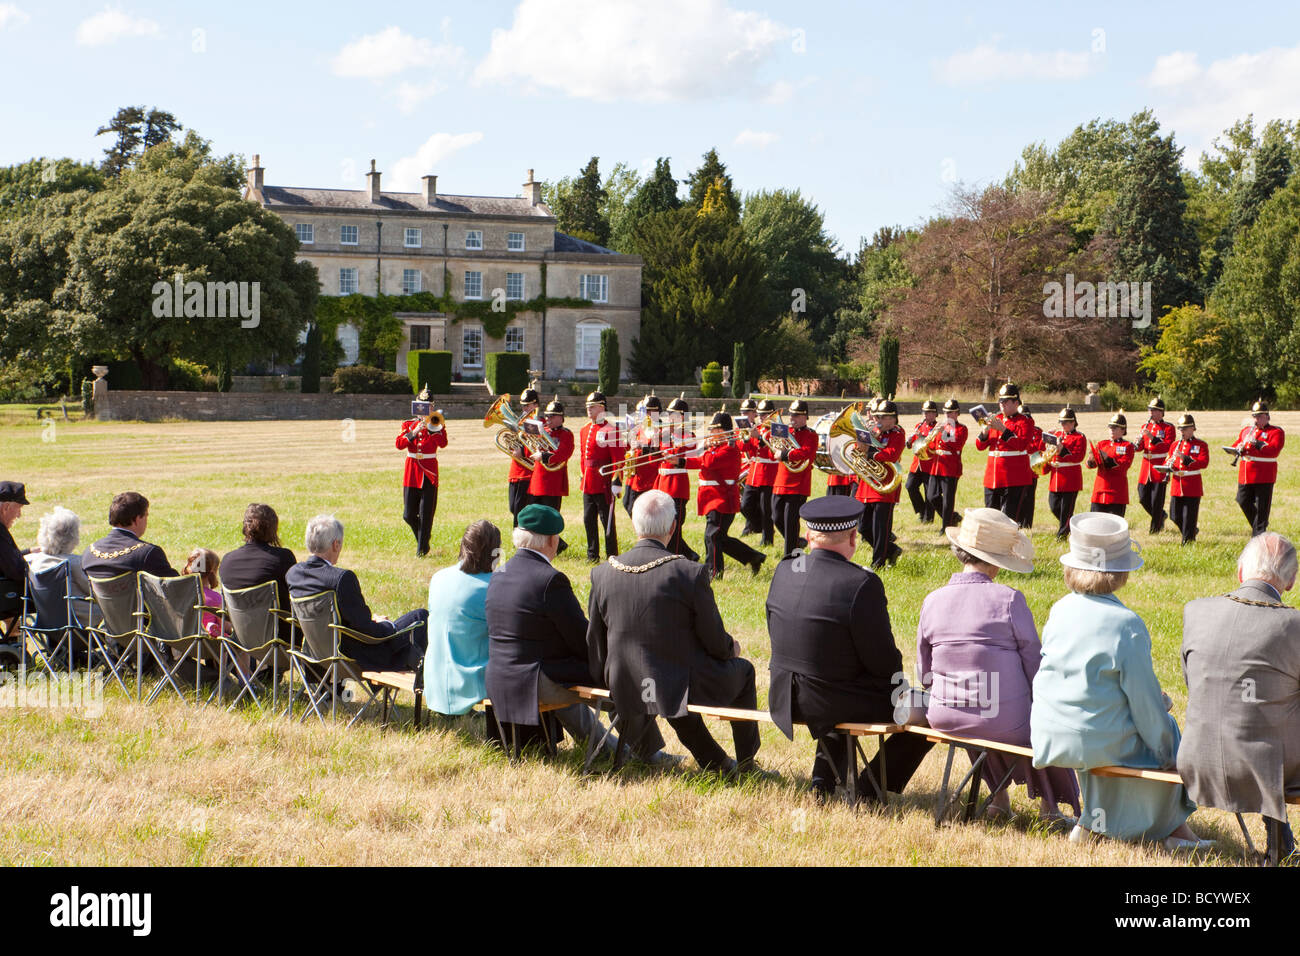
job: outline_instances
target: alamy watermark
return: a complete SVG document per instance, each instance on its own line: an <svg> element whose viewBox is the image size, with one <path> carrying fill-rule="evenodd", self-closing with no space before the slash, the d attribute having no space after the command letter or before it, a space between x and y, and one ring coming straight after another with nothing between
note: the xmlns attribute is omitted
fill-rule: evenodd
<svg viewBox="0 0 1300 956"><path fill-rule="evenodd" d="M1043 315L1048 318L1130 318L1134 329L1142 329L1151 326L1151 282L1075 282L1074 274L1066 274L1064 282L1046 282L1043 287L1044 300Z"/></svg>
<svg viewBox="0 0 1300 956"><path fill-rule="evenodd" d="M52 676L43 671L22 670L0 672L0 708L31 708L80 711L86 718L98 718L104 714L104 677L101 672L83 671L72 674L58 673Z"/></svg>
<svg viewBox="0 0 1300 956"><path fill-rule="evenodd" d="M182 274L176 274L172 283L161 280L154 284L151 291L154 296L152 310L154 317L165 318L181 317L192 318L241 318L240 328L251 329L260 325L260 282L215 282L184 281Z"/></svg>

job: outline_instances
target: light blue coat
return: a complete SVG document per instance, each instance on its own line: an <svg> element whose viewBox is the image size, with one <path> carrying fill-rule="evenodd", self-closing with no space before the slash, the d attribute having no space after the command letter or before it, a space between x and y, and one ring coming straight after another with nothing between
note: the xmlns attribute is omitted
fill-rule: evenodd
<svg viewBox="0 0 1300 956"><path fill-rule="evenodd" d="M454 566L437 571L430 580L428 596L428 647L425 655L424 690L428 707L434 712L446 714L464 714L486 696L485 675L488 658L488 634L485 609L486 595L491 572L468 574Z"/></svg>

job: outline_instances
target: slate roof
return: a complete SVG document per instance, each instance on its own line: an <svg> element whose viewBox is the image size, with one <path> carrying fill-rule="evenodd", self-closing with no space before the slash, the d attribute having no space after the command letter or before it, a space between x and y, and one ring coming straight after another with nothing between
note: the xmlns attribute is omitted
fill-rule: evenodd
<svg viewBox="0 0 1300 956"><path fill-rule="evenodd" d="M581 239L556 231L555 233L554 252L560 252L611 255L619 255L615 251Z"/></svg>
<svg viewBox="0 0 1300 956"><path fill-rule="evenodd" d="M436 204L431 206L425 202L424 193L404 193L382 192L379 201L372 203L366 190L323 189L296 187L264 186L262 191L268 208L335 209L433 213L450 213L541 218L554 218L546 204L533 205L523 197L503 197L438 195Z"/></svg>

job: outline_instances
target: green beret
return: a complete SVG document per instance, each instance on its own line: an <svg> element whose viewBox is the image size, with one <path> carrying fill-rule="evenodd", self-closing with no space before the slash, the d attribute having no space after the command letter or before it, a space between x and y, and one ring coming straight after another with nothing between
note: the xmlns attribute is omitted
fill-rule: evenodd
<svg viewBox="0 0 1300 956"><path fill-rule="evenodd" d="M518 512L518 526L532 533L546 535L557 535L564 529L564 519L558 511L548 506L539 504L529 504Z"/></svg>

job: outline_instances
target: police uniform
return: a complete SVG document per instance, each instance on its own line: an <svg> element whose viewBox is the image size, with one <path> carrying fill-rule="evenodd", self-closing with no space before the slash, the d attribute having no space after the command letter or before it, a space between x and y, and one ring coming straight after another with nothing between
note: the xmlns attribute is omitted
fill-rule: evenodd
<svg viewBox="0 0 1300 956"><path fill-rule="evenodd" d="M690 408L683 395L670 401L667 407L668 414L680 416L674 420L670 416L671 427L659 430L660 446L668 456L661 460L654 489L667 493L674 501L677 514L677 522L667 548L674 553L682 555L693 561L699 561L699 554L685 542L683 534L687 508L691 498L689 473L685 466L686 451L695 445L695 436L686 423Z"/></svg>
<svg viewBox="0 0 1300 956"><path fill-rule="evenodd" d="M805 424L798 427L789 426L789 437L795 443L795 447L783 450L777 457L778 463L772 491L772 514L774 527L783 534L783 555L790 556L799 545L799 511L811 493L812 463L816 456L818 443L817 433ZM802 399L795 399L789 407L789 415L808 415L808 405Z"/></svg>
<svg viewBox="0 0 1300 956"><path fill-rule="evenodd" d="M989 452L984 475L985 506L999 510L1019 523L1024 496L1029 492L1033 475L1028 463L1029 449L1033 438L1031 422L1017 411L1009 415L995 414L976 437L975 446L977 450ZM1018 404L1020 396L1017 386L1009 382L1000 387L998 400L1015 400ZM1000 427L996 429L989 428L988 423L995 423Z"/></svg>
<svg viewBox="0 0 1300 956"><path fill-rule="evenodd" d="M750 438L740 446L745 457L746 479L741 501L741 511L747 521L741 535L757 532L761 533L761 545L767 547L774 543L775 528L773 514L772 490L778 465L777 460L762 438L770 432L767 426L753 425L751 431ZM755 406L752 400L747 400L741 405L742 411L755 411L758 420L776 410L772 400L764 399Z"/></svg>
<svg viewBox="0 0 1300 956"><path fill-rule="evenodd" d="M882 494L864 480L859 483L856 499L865 505L858 526L862 540L870 544L872 551L872 567L878 570L888 562L892 564L902 552L896 544L892 529L895 507L901 496L901 489L897 487L888 494ZM905 444L905 431L895 424L888 429L882 429L877 436L884 446L871 452L871 458L882 463L893 464L900 460ZM875 404L875 415L892 415L897 421L897 407L893 401L883 400Z"/></svg>
<svg viewBox="0 0 1300 956"><path fill-rule="evenodd" d="M578 444L580 451L580 484L583 495L583 517L586 534L587 560L593 563L600 560L600 544L598 534L598 525L603 529L607 558L618 554L616 525L613 518L614 493L612 475L600 473L602 468L607 469L622 460L622 449L617 430L605 417L606 397L597 389L587 395L586 409L599 408L600 412L596 421L589 420L581 429Z"/></svg>
<svg viewBox="0 0 1300 956"><path fill-rule="evenodd" d="M1240 451L1238 459L1238 491L1236 499L1252 530L1252 536L1267 532L1277 469L1277 459L1284 446L1285 434L1281 428L1268 424L1261 425L1259 416L1268 414L1268 405L1258 400L1250 410L1255 422L1243 428L1233 446Z"/></svg>
<svg viewBox="0 0 1300 956"><path fill-rule="evenodd" d="M955 515L956 487L962 472L962 453L968 437L968 428L957 419L961 405L953 398L949 398L942 407L945 417L936 423L941 430L941 436L930 444L932 456L927 498L940 520L940 530L958 524L960 519Z"/></svg>
<svg viewBox="0 0 1300 956"><path fill-rule="evenodd" d="M1100 459L1088 458L1087 467L1097 469L1091 500L1091 511L1109 513L1124 517L1129 499L1127 475L1136 453L1136 445L1123 438L1117 440L1108 438L1095 444L1096 452ZM1111 427L1127 428L1126 417L1118 412L1107 424Z"/></svg>
<svg viewBox="0 0 1300 956"><path fill-rule="evenodd" d="M662 409L661 400L652 393L637 404L637 416L642 419L628 437L629 453L636 458L645 458L660 447L658 432L653 430ZM634 466L624 493L624 506L630 518L636 498L646 491L654 489L659 469L659 462L651 460Z"/></svg>
<svg viewBox="0 0 1300 956"><path fill-rule="evenodd" d="M1083 434L1077 431L1077 416L1072 408L1066 407L1058 414L1058 421L1062 426L1052 433L1058 439L1060 450L1054 460L1045 466L1045 474L1050 474L1048 500L1049 509L1058 521L1057 539L1068 539L1070 520L1074 513L1078 494L1082 487L1082 467L1087 454L1087 440ZM1063 426L1068 422L1075 422L1076 430L1068 433Z"/></svg>
<svg viewBox="0 0 1300 956"><path fill-rule="evenodd" d="M422 416L404 421L396 439L396 449L406 452L405 468L403 475L404 503L403 519L416 537L418 558L429 554L432 522L437 509L438 479L437 449L446 447L448 442L445 427L441 425L429 425ZM412 403L414 415L417 405L427 406L427 396Z"/></svg>
<svg viewBox="0 0 1300 956"><path fill-rule="evenodd" d="M833 729L839 722L894 722L894 698L903 663L892 632L884 589L879 577L829 548L815 547L804 553L781 561L774 573L766 603L766 617L771 644L769 706L775 725L791 740L795 723L804 723L818 743L811 782L818 795L827 796L845 779L848 739ZM879 782L883 762L888 789L901 792L932 745L918 734L899 733L888 737L867 768ZM859 522L862 506L857 500L826 496L807 502L799 511L809 530L829 534L850 530ZM861 791L868 801L877 797L869 785Z"/></svg>
<svg viewBox="0 0 1300 956"><path fill-rule="evenodd" d="M741 467L741 450L732 440L712 442L698 454L687 458L684 465L689 469L699 469L697 488L697 514L706 518L704 563L710 570L711 578L722 578L724 569L724 553L748 566L756 575L766 556L728 533L740 507L738 483ZM709 426L730 433L733 425L731 416L723 411L713 416Z"/></svg>
<svg viewBox="0 0 1300 956"><path fill-rule="evenodd" d="M533 470L533 465L523 465L512 456L510 462L507 479L508 483L508 504L514 528L518 526L518 514L529 502L529 486ZM521 392L520 397L521 411L519 417L520 421L535 416L540 399L535 388L530 387Z"/></svg>
<svg viewBox="0 0 1300 956"><path fill-rule="evenodd" d="M1165 511L1165 500L1167 485L1167 472L1154 466L1164 465L1168 454L1176 438L1174 426L1162 418L1166 406L1158 395L1149 402L1147 409L1153 413L1149 421L1144 424L1136 449L1142 456L1138 480L1138 498L1140 504L1150 517L1150 534L1156 534L1163 530L1167 515ZM1157 410L1161 413L1162 419L1157 421L1154 414Z"/></svg>
<svg viewBox="0 0 1300 956"><path fill-rule="evenodd" d="M923 418L915 427L911 435L906 439L906 449L913 451L913 456L904 485L913 509L924 525L933 522L935 510L934 504L928 499L928 488L929 478L933 471L933 457L923 461L916 456L915 452L936 427L940 427L937 415L939 408L938 404L932 400L926 400L922 406L923 413L936 412L936 419Z"/></svg>
<svg viewBox="0 0 1300 956"><path fill-rule="evenodd" d="M1181 437L1173 443L1169 450L1166 465L1170 486L1170 517L1181 532L1184 545L1195 541L1198 530L1199 505L1203 495L1202 472L1209 464L1209 445L1204 441L1197 438L1193 435ZM1184 414L1177 422L1178 429L1195 428L1195 419L1189 414Z"/></svg>

